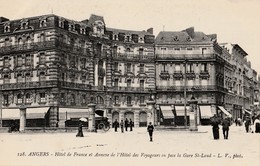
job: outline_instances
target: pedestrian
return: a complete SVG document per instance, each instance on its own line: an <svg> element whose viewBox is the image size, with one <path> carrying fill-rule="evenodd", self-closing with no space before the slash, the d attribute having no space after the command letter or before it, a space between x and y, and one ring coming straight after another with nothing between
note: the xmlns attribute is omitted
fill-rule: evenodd
<svg viewBox="0 0 260 166"><path fill-rule="evenodd" d="M150 142L152 142L153 141L153 137L152 139L154 127L150 121L149 124L147 128L148 134L149 132Z"/></svg>
<svg viewBox="0 0 260 166"><path fill-rule="evenodd" d="M218 124L219 126L219 121L216 115L214 115L211 119L212 130L213 132L213 136L215 140L219 139L219 128Z"/></svg>
<svg viewBox="0 0 260 166"><path fill-rule="evenodd" d="M78 132L76 136L77 137L84 137L82 127L83 127L82 123L80 123L78 128Z"/></svg>
<svg viewBox="0 0 260 166"><path fill-rule="evenodd" d="M116 118L114 124L115 132L117 132L117 128L119 127L119 124Z"/></svg>
<svg viewBox="0 0 260 166"><path fill-rule="evenodd" d="M249 126L251 125L251 121L249 117L247 117L245 123L245 127L247 134L249 131Z"/></svg>
<svg viewBox="0 0 260 166"><path fill-rule="evenodd" d="M125 130L128 131L128 127L129 123L128 119L126 117L125 124Z"/></svg>
<svg viewBox="0 0 260 166"><path fill-rule="evenodd" d="M130 131L133 131L133 128L132 130L133 126L133 121L130 119L129 123Z"/></svg>
<svg viewBox="0 0 260 166"><path fill-rule="evenodd" d="M254 121L254 125L253 129L255 132L256 133L260 133L260 122L259 117L256 117Z"/></svg>
<svg viewBox="0 0 260 166"><path fill-rule="evenodd" d="M236 127L238 124L238 120L236 118L235 121Z"/></svg>
<svg viewBox="0 0 260 166"><path fill-rule="evenodd" d="M228 139L229 130L230 122L228 118L225 118L222 123L222 127L224 139Z"/></svg>
<svg viewBox="0 0 260 166"><path fill-rule="evenodd" d="M122 119L120 123L121 131L123 134L124 132L124 123Z"/></svg>

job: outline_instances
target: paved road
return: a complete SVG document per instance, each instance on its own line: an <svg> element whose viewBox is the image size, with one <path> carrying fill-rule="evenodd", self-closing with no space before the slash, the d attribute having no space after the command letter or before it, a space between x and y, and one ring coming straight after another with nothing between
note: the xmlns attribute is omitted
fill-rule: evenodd
<svg viewBox="0 0 260 166"><path fill-rule="evenodd" d="M199 132L177 131L160 130L154 132L154 141L150 142L145 128L134 128L133 132L117 133L111 130L105 133L100 131L97 133L84 133L85 137L75 137L76 133L38 133L34 134L22 133L0 133L0 148L5 150L0 151L1 166L14 165L90 165L131 165L150 165L148 166L158 165L162 166L169 165L232 165L230 164L248 166L260 165L260 134L252 133L245 133L244 127L231 126L230 131L230 135L228 140L224 140L221 131L219 140L213 140L210 126L199 126Z"/></svg>

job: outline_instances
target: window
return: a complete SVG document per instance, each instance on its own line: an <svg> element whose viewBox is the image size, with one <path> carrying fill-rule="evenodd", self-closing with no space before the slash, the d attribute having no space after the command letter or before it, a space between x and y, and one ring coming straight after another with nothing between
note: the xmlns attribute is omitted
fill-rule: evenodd
<svg viewBox="0 0 260 166"><path fill-rule="evenodd" d="M130 42L130 36L126 36L126 41L129 42Z"/></svg>
<svg viewBox="0 0 260 166"><path fill-rule="evenodd" d="M65 97L65 93L61 93L61 103L65 103L66 101Z"/></svg>
<svg viewBox="0 0 260 166"><path fill-rule="evenodd" d="M187 64L187 72L193 72L193 64Z"/></svg>
<svg viewBox="0 0 260 166"><path fill-rule="evenodd" d="M131 79L128 79L127 82L127 87L131 87Z"/></svg>
<svg viewBox="0 0 260 166"><path fill-rule="evenodd" d="M86 95L82 95L82 103L85 104L86 104Z"/></svg>
<svg viewBox="0 0 260 166"><path fill-rule="evenodd" d="M75 95L73 94L71 94L71 103L73 103L73 105L76 101Z"/></svg>
<svg viewBox="0 0 260 166"><path fill-rule="evenodd" d="M31 74L30 73L26 73L25 76L25 82L31 82Z"/></svg>
<svg viewBox="0 0 260 166"><path fill-rule="evenodd" d="M59 20L59 27L64 28L64 21L63 20Z"/></svg>
<svg viewBox="0 0 260 166"><path fill-rule="evenodd" d="M102 97L98 96L97 97L97 104L104 104L104 101Z"/></svg>
<svg viewBox="0 0 260 166"><path fill-rule="evenodd" d="M144 64L140 64L140 73L144 73Z"/></svg>
<svg viewBox="0 0 260 166"><path fill-rule="evenodd" d="M161 49L161 54L165 54L166 53L166 49L167 48L163 47Z"/></svg>
<svg viewBox="0 0 260 166"><path fill-rule="evenodd" d="M22 38L19 38L18 41L18 46L23 45L23 41Z"/></svg>
<svg viewBox="0 0 260 166"><path fill-rule="evenodd" d="M10 80L8 75L6 75L8 74L4 75L4 81L3 79L4 83L5 84L11 83L10 82Z"/></svg>
<svg viewBox="0 0 260 166"><path fill-rule="evenodd" d="M46 25L46 20L41 20L40 23L40 27L45 27Z"/></svg>
<svg viewBox="0 0 260 166"><path fill-rule="evenodd" d="M144 90L144 80L140 80L140 89L143 90Z"/></svg>
<svg viewBox="0 0 260 166"><path fill-rule="evenodd" d="M117 35L114 35L114 40L118 40L118 39Z"/></svg>
<svg viewBox="0 0 260 166"><path fill-rule="evenodd" d="M145 97L144 96L140 96L140 104L144 104L145 102Z"/></svg>
<svg viewBox="0 0 260 166"><path fill-rule="evenodd" d="M115 96L114 98L115 102L115 105L119 104L119 96Z"/></svg>
<svg viewBox="0 0 260 166"><path fill-rule="evenodd" d="M131 63L127 63L127 72L131 72Z"/></svg>
<svg viewBox="0 0 260 166"><path fill-rule="evenodd" d="M132 101L131 96L127 96L127 105L131 105L132 103L131 104Z"/></svg>
<svg viewBox="0 0 260 166"><path fill-rule="evenodd" d="M45 81L46 81L45 71L44 73L43 71L39 73L39 80L40 82Z"/></svg>
<svg viewBox="0 0 260 166"><path fill-rule="evenodd" d="M203 72L207 72L208 71L207 67L207 63L203 63L202 66L202 70Z"/></svg>
<svg viewBox="0 0 260 166"><path fill-rule="evenodd" d="M27 48L30 48L31 44L31 38L28 36L26 39Z"/></svg>
<svg viewBox="0 0 260 166"><path fill-rule="evenodd" d="M202 48L202 54L203 56L207 48Z"/></svg>
<svg viewBox="0 0 260 166"><path fill-rule="evenodd" d="M9 95L8 94L4 94L3 96L4 102L3 100L3 104L8 105L9 103Z"/></svg>
<svg viewBox="0 0 260 166"><path fill-rule="evenodd" d="M22 56L20 55L18 55L17 58L17 66L20 67L22 66L23 62Z"/></svg>
<svg viewBox="0 0 260 166"><path fill-rule="evenodd" d="M126 54L129 55L130 55L130 50L131 52L130 48L127 48L126 50Z"/></svg>
<svg viewBox="0 0 260 166"><path fill-rule="evenodd" d="M9 62L9 57L4 57L4 62L3 66L5 67L9 67L10 63Z"/></svg>
<svg viewBox="0 0 260 166"><path fill-rule="evenodd" d="M115 79L114 82L114 87L117 88L118 86L118 84L119 80L117 79Z"/></svg>
<svg viewBox="0 0 260 166"><path fill-rule="evenodd" d="M186 49L189 51L193 50L193 48L189 47Z"/></svg>
<svg viewBox="0 0 260 166"><path fill-rule="evenodd" d="M39 42L44 42L45 40L45 35L44 34L40 34L40 38Z"/></svg>
<svg viewBox="0 0 260 166"><path fill-rule="evenodd" d="M46 60L46 58L45 53L40 53L39 58L39 62L40 64L44 64Z"/></svg>
<svg viewBox="0 0 260 166"><path fill-rule="evenodd" d="M40 93L40 101L41 103L45 103L46 101L46 97L45 93Z"/></svg>
<svg viewBox="0 0 260 166"><path fill-rule="evenodd" d="M118 62L114 62L114 70L117 71L118 71Z"/></svg>
<svg viewBox="0 0 260 166"><path fill-rule="evenodd" d="M139 48L139 55L143 55L144 51L144 49L143 48Z"/></svg>
<svg viewBox="0 0 260 166"><path fill-rule="evenodd" d="M22 83L23 81L23 79L22 74L18 73L20 74L17 74L17 81L18 83Z"/></svg>
<svg viewBox="0 0 260 166"><path fill-rule="evenodd" d="M5 34L6 32L10 32L10 25L6 25L5 24L4 29Z"/></svg>
<svg viewBox="0 0 260 166"><path fill-rule="evenodd" d="M17 97L17 102L18 104L22 104L23 103L23 99L22 94L18 94Z"/></svg>
<svg viewBox="0 0 260 166"><path fill-rule="evenodd" d="M32 63L32 59L30 54L28 54L26 55L25 64L27 66L32 66L33 64Z"/></svg>
<svg viewBox="0 0 260 166"><path fill-rule="evenodd" d="M166 72L166 64L164 62L162 65L162 71L165 72Z"/></svg>
<svg viewBox="0 0 260 166"><path fill-rule="evenodd" d="M175 51L180 51L180 48L174 48Z"/></svg>
<svg viewBox="0 0 260 166"><path fill-rule="evenodd" d="M5 38L4 45L6 46L10 46L11 44L10 40L8 39L10 38Z"/></svg>
<svg viewBox="0 0 260 166"><path fill-rule="evenodd" d="M27 103L31 103L31 97L29 93L26 94L26 98L25 102Z"/></svg>

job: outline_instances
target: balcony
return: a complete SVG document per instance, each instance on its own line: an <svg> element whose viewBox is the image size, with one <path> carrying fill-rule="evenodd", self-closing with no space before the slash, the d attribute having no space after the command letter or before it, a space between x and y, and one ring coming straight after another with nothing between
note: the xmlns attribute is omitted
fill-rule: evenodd
<svg viewBox="0 0 260 166"><path fill-rule="evenodd" d="M109 91L113 91L128 92L149 92L149 89L140 87L113 87L109 88Z"/></svg>
<svg viewBox="0 0 260 166"><path fill-rule="evenodd" d="M194 72L193 71L191 72L186 72L186 77L192 79L194 79L196 76Z"/></svg>
<svg viewBox="0 0 260 166"><path fill-rule="evenodd" d="M212 54L156 54L156 59L159 60L185 60L183 59L190 60L194 59L199 60L212 59L216 59L216 55Z"/></svg>
<svg viewBox="0 0 260 166"><path fill-rule="evenodd" d="M189 91L223 91L227 92L227 89L224 88L219 86L213 85L207 85L205 86L200 85L196 86L186 86L186 90ZM159 91L184 91L185 86L158 86L155 88Z"/></svg>
<svg viewBox="0 0 260 166"><path fill-rule="evenodd" d="M170 77L170 73L169 75L168 71L161 71L160 76L162 79L169 79Z"/></svg>
<svg viewBox="0 0 260 166"><path fill-rule="evenodd" d="M199 75L199 77L205 79L209 78L209 76L210 76L208 71L201 71Z"/></svg>
<svg viewBox="0 0 260 166"><path fill-rule="evenodd" d="M183 78L183 74L182 71L176 71L173 73L173 77L176 79L180 79Z"/></svg>
<svg viewBox="0 0 260 166"><path fill-rule="evenodd" d="M118 53L115 55L113 55L113 59L116 60L131 60L135 61L144 60L149 60L147 61L153 60L155 59L153 55L147 55L131 54L126 54Z"/></svg>
<svg viewBox="0 0 260 166"><path fill-rule="evenodd" d="M40 88L57 87L58 84L57 81L43 81L39 82L30 82L16 83L12 83L1 85L0 86L1 90L7 90L24 89L29 89Z"/></svg>

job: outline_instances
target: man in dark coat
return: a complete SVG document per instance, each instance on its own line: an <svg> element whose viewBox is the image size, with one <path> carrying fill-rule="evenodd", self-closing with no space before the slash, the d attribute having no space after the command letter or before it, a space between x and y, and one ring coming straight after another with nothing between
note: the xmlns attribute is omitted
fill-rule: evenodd
<svg viewBox="0 0 260 166"><path fill-rule="evenodd" d="M115 132L117 132L117 128L119 127L119 124L116 118L114 124Z"/></svg>
<svg viewBox="0 0 260 166"><path fill-rule="evenodd" d="M130 119L129 123L130 131L134 131L132 129L133 125L133 121Z"/></svg>
<svg viewBox="0 0 260 166"><path fill-rule="evenodd" d="M148 134L149 132L150 142L151 142L154 140L152 139L154 127L151 122L150 122L147 128Z"/></svg>
<svg viewBox="0 0 260 166"><path fill-rule="evenodd" d="M213 133L213 136L215 140L218 139L219 139L219 128L218 124L219 126L219 121L217 116L215 115L214 115L211 120L212 129Z"/></svg>
<svg viewBox="0 0 260 166"><path fill-rule="evenodd" d="M127 118L126 117L125 124L125 130L128 131L127 129L128 129L129 122Z"/></svg>
<svg viewBox="0 0 260 166"><path fill-rule="evenodd" d="M248 116L245 122L245 127L247 134L249 131L249 127L251 123L250 117L249 119Z"/></svg>
<svg viewBox="0 0 260 166"><path fill-rule="evenodd" d="M228 118L225 118L222 123L222 127L224 139L228 139L228 135L229 131L230 121L229 122Z"/></svg>

